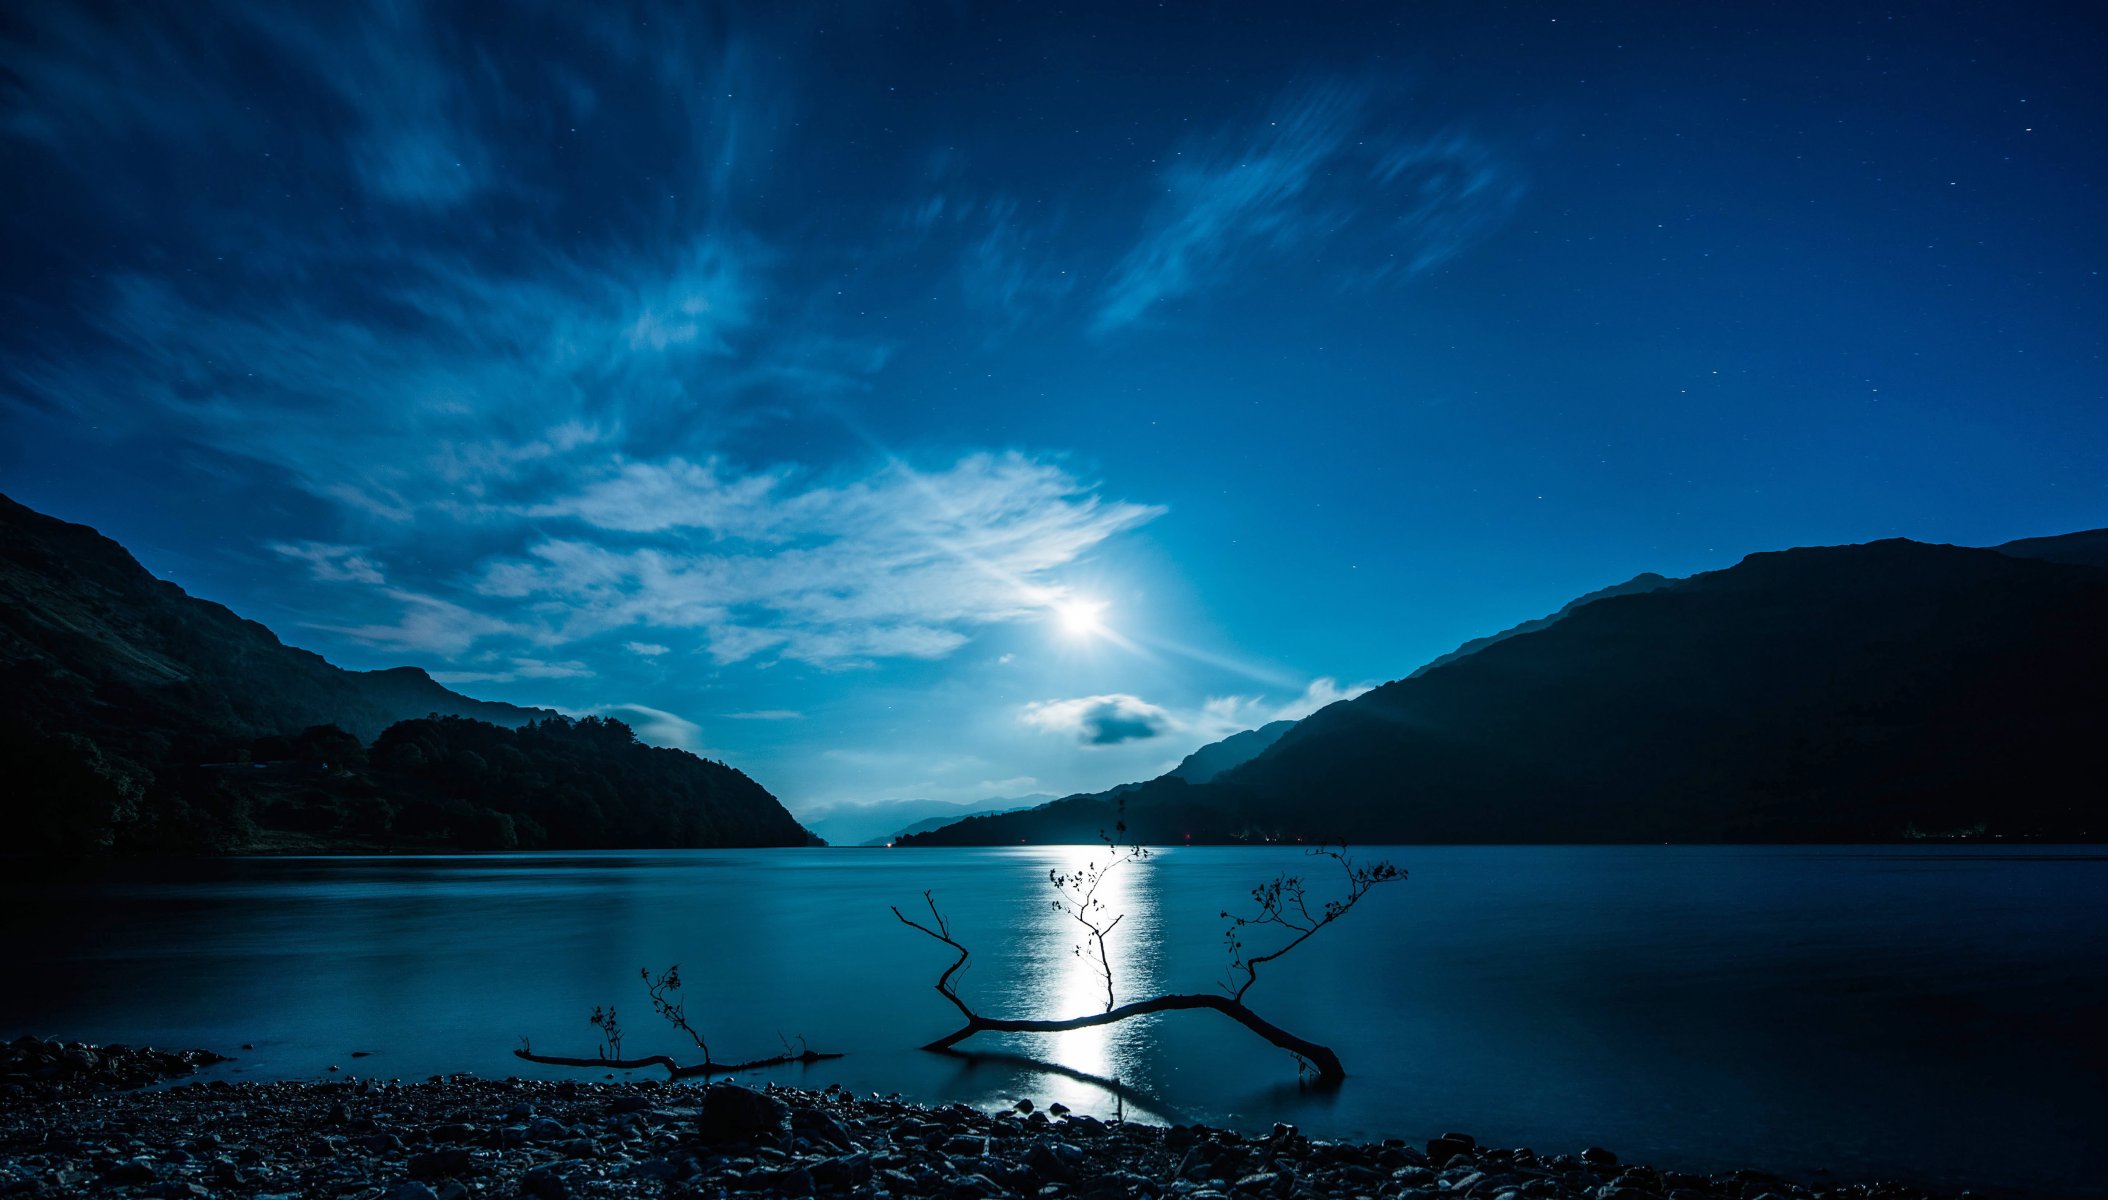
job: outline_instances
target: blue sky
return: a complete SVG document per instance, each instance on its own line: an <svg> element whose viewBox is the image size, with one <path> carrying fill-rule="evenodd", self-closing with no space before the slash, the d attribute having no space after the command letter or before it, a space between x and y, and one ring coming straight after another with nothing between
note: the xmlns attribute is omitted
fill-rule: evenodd
<svg viewBox="0 0 2108 1200"><path fill-rule="evenodd" d="M350 667L420 664L469 694L628 717L648 736L741 764L800 811L884 797L1059 793L1151 776L1203 742L1400 675L1448 648L1644 570L1688 574L1764 548L1899 536L1977 544L2108 524L2102 29L2077 6L1641 5L433 5L29 5L0 20L0 184L6 199L0 489L125 541L152 569Z"/></svg>

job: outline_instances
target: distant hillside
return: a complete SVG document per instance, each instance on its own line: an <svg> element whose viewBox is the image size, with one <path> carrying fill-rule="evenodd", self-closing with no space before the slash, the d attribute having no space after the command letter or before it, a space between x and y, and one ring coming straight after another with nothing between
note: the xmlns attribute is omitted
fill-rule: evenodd
<svg viewBox="0 0 2108 1200"><path fill-rule="evenodd" d="M1201 785L1264 753L1295 725L1295 721L1283 720L1238 733L1196 750L1158 780ZM1036 806L1048 810L1035 817L1015 816L1006 828L1074 831L1079 821L1090 826L1085 836L1106 825L1115 798L1155 780L1121 785L1098 793L1079 794ZM1517 635L1545 627L1585 605L1612 596L1642 593L1673 585L1674 581L1653 573L1648 573L1575 599L1550 616L1522 623L1502 632L1470 641L1417 670L1415 676ZM924 821L898 832L907 837L932 832L969 816L986 816L1009 810L983 810L946 819ZM1063 841L1071 839L1048 832L1046 836Z"/></svg>
<svg viewBox="0 0 2108 1200"><path fill-rule="evenodd" d="M1241 732L1202 747L1189 755L1166 775L1191 783L1203 783L1252 759L1271 746L1296 723L1291 720L1280 720L1254 729Z"/></svg>
<svg viewBox="0 0 2108 1200"><path fill-rule="evenodd" d="M369 788L381 795L395 820L381 835L396 840L438 833L478 849L708 848L806 845L810 836L764 788L735 768L681 750L645 745L619 720L556 718L511 730L459 717L410 720L388 728L373 745L365 771L354 770L336 790L352 802L340 806L351 817L365 809L356 799Z"/></svg>
<svg viewBox="0 0 2108 1200"><path fill-rule="evenodd" d="M209 744L331 723L369 741L394 721L438 712L514 727L554 712L470 698L448 690L415 667L357 673L333 666L317 654L284 645L269 629L150 574L120 545L85 526L61 522L0 496L0 719L26 720L129 745L145 734Z"/></svg>
<svg viewBox="0 0 2108 1200"><path fill-rule="evenodd" d="M1148 841L1346 838L1361 842L1601 842L1883 840L1968 831L2014 837L2097 839L2105 830L2098 747L2108 741L2108 570L1983 550L1896 541L1751 555L1736 566L1649 591L1595 600L1534 631L1519 634L1306 718L1262 755L1204 785L1163 778L1125 793L1129 827ZM1024 813L966 822L914 839L918 845L1088 840L1113 812L1107 800L1084 797Z"/></svg>
<svg viewBox="0 0 2108 1200"><path fill-rule="evenodd" d="M2048 561L2108 568L2108 529L2097 529L2063 535L2015 540L1993 548L2005 554Z"/></svg>
<svg viewBox="0 0 2108 1200"><path fill-rule="evenodd" d="M1512 637L1542 629L1588 604L1615 596L1646 593L1674 585L1675 581L1649 571L1622 583L1588 593L1569 602L1556 612L1547 616L1523 622L1500 632L1466 642L1456 649L1438 657L1416 669L1408 678L1417 676Z"/></svg>
<svg viewBox="0 0 2108 1200"><path fill-rule="evenodd" d="M889 845L902 838L944 827L963 818L958 813L953 815L930 817L895 830L892 834L863 840L859 845L870 847ZM963 815L967 817L995 815L1026 810L1051 801L1055 797L1040 795L1023 803L977 807Z"/></svg>
<svg viewBox="0 0 2108 1200"><path fill-rule="evenodd" d="M415 667L353 673L283 643L268 629L152 576L119 545L84 526L60 522L0 496L0 767L8 778L0 814L12 836L0 851L202 851L803 845L809 837L767 792L735 769L679 751L642 746L620 722L566 720L554 712L474 699L449 691Z"/></svg>
<svg viewBox="0 0 2108 1200"><path fill-rule="evenodd" d="M1038 794L1015 797L993 797L976 801L944 801L929 799L899 799L843 804L808 814L804 823L814 834L834 846L885 845L895 834L938 827L968 816L1013 811L1054 799L1049 795Z"/></svg>
<svg viewBox="0 0 2108 1200"><path fill-rule="evenodd" d="M987 808L973 812L933 818L899 830L889 842L903 845L903 840L954 828L978 832L982 818L1003 817L1003 830L1044 830L1045 836L1010 835L997 840L1058 841L1094 841L1098 831L1113 829L1116 798L1156 784L1206 782L1260 755L1297 723L1289 719L1233 734L1197 749L1164 775L1153 780L1122 784L1099 792L1076 794L1058 799L1040 796L1034 805L1009 808ZM949 832L938 835L945 844L979 844L976 834Z"/></svg>

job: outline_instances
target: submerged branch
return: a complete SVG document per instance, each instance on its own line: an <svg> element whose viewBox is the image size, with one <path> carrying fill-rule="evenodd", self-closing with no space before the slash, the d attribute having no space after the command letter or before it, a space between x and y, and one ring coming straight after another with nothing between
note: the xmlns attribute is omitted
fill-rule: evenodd
<svg viewBox="0 0 2108 1200"><path fill-rule="evenodd" d="M657 1067L667 1071L670 1079L707 1077L791 1064L805 1064L843 1057L837 1053L814 1052L799 1036L800 1051L792 1052L789 1041L783 1038L784 1054L734 1063L715 1063L704 1033L687 1020L679 963L655 976L648 968L639 970L655 1012L691 1040L702 1054L702 1061L685 1065L664 1054L631 1059L621 1057L622 1036L613 1006L595 1007L588 1021L602 1032L604 1046L599 1054L592 1058L536 1054L525 1037L513 1053L517 1058L539 1064L609 1070L630 1070Z"/></svg>
<svg viewBox="0 0 2108 1200"><path fill-rule="evenodd" d="M928 923L909 918L896 907L891 910L900 922L951 948L957 955L938 977L934 987L966 1020L958 1029L923 1046L924 1050L956 1053L953 1047L979 1033L1055 1033L1099 1026L1154 1013L1213 1009L1307 1064L1319 1084L1336 1085L1347 1075L1338 1055L1330 1048L1297 1036L1263 1018L1244 1003L1244 995L1256 981L1258 964L1279 958L1346 913L1374 886L1403 876L1387 863L1357 868L1340 851L1332 855L1348 868L1349 897L1326 905L1324 911L1289 926L1300 935L1272 954L1245 958L1233 940L1234 964L1247 972L1244 984L1229 995L1170 993L1115 1006L1110 1003L1104 1011L1071 1018L1037 1019L991 1017L977 1013L959 994L954 980L970 959L971 951L956 939L929 891L923 895L931 916ZM1263 923L1284 924L1281 903L1284 898L1305 915L1298 881L1288 880L1260 889L1263 909L1275 919L1239 921L1239 925Z"/></svg>
<svg viewBox="0 0 2108 1200"><path fill-rule="evenodd" d="M967 1024L921 1048L933 1051L948 1051L965 1039L983 1032L1055 1033L1104 1025L1134 1017L1163 1012L1202 1009L1218 1011L1269 1042L1309 1063L1319 1083L1336 1084L1347 1077L1338 1055L1330 1048L1297 1036L1266 1020L1238 1000L1212 993L1167 994L1122 1005L1108 1011L1063 1019L1014 1019L985 1017L969 1013Z"/></svg>
<svg viewBox="0 0 2108 1200"><path fill-rule="evenodd" d="M739 1063L723 1064L711 1062L683 1065L666 1055L656 1055L635 1059L591 1058L542 1055L525 1048L517 1048L513 1052L517 1058L538 1064L616 1070L629 1070L659 1067L667 1070L670 1080L723 1075L789 1064L805 1064L843 1057L837 1053L822 1053L807 1049L797 1054L786 1054Z"/></svg>

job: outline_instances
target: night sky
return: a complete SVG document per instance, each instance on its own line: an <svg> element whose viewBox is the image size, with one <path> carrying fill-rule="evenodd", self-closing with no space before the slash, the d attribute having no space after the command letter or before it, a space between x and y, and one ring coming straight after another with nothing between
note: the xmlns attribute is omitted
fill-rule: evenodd
<svg viewBox="0 0 2108 1200"><path fill-rule="evenodd" d="M5 202L0 491L120 539L151 569L349 667L419 664L467 694L625 717L649 738L730 759L805 813L841 800L1063 792L1151 776L1203 742L1407 672L1435 654L1647 569L1681 575L1790 545L1905 537L1973 544L2108 525L2106 23L2092 5L886 4L633 7L597 4L93 4L48 0L0 17L0 183Z"/></svg>

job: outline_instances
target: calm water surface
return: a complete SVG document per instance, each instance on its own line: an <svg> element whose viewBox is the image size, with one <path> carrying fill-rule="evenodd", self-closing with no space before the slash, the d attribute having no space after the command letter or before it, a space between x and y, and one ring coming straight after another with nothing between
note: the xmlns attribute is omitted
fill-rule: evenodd
<svg viewBox="0 0 2108 1200"><path fill-rule="evenodd" d="M968 1043L1014 1056L962 1061L912 1049L953 1026L953 1010L929 988L947 952L892 919L931 888L977 956L961 986L984 1012L1055 1016L1094 1010L1097 984L1050 905L1046 869L1083 861L1083 849L707 852L217 861L71 874L14 870L0 888L0 1031L239 1052L229 1077L306 1079L328 1069L408 1079L439 1073L580 1075L511 1058L522 1035L544 1052L591 1054L598 1038L584 1017L596 1003L620 1006L632 1054L683 1049L648 1011L637 970L678 962L719 1057L760 1056L799 1036L850 1057L773 1078L993 1106L1024 1096L1109 1115L1261 1126L1284 1119L1322 1136L1425 1138L1447 1128L1552 1153L1598 1144L1664 1167L1704 1170L1745 1166L2039 1193L2108 1195L2099 1131L2108 1128L2108 853L2075 848L1468 847L1389 850L1411 873L1268 974L1249 999L1269 1019L1339 1049L1353 1078L1332 1094L1300 1091L1289 1058L1211 1012L1169 1014L1106 1029ZM1114 878L1107 896L1129 915L1114 937L1122 998L1162 989L1206 990L1222 977L1221 912L1278 869L1310 866L1292 849L1170 849Z"/></svg>

